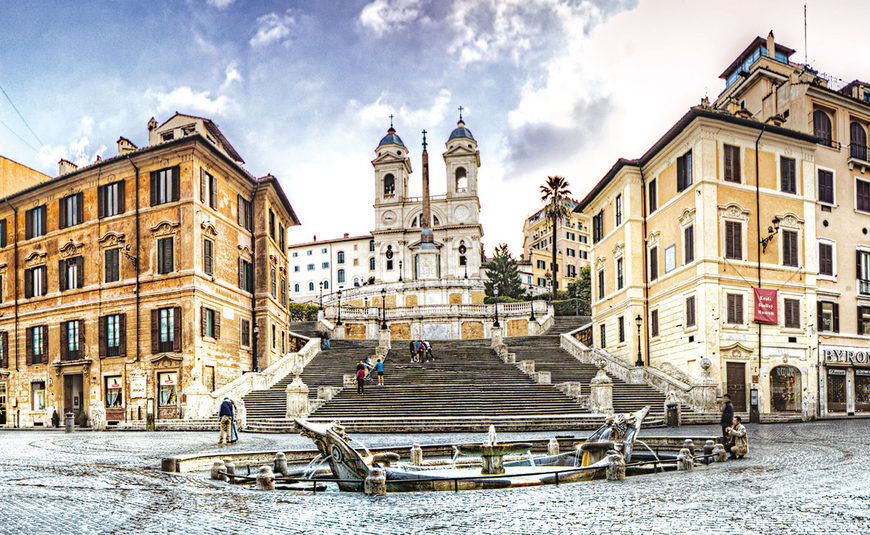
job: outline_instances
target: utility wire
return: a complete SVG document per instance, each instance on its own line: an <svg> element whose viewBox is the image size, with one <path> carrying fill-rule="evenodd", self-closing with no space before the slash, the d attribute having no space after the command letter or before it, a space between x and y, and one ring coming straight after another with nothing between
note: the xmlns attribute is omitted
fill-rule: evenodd
<svg viewBox="0 0 870 535"><path fill-rule="evenodd" d="M6 128L16 137L23 143L29 147L35 152L38 153L39 149L36 148L30 143L24 139L14 131L11 127L1 120L0 119L0 124Z"/></svg>
<svg viewBox="0 0 870 535"><path fill-rule="evenodd" d="M44 145L44 144L34 131L18 109L1 84L0 89L13 108L24 123L35 139L39 142L40 146Z"/></svg>

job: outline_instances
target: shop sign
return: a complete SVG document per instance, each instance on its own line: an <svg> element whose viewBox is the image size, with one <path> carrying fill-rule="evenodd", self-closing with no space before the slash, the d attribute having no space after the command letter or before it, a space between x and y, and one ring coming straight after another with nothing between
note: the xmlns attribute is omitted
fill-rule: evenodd
<svg viewBox="0 0 870 535"><path fill-rule="evenodd" d="M777 317L777 290L773 289L754 288L755 308L754 318L756 323L777 325Z"/></svg>
<svg viewBox="0 0 870 535"><path fill-rule="evenodd" d="M819 364L841 364L864 365L870 365L870 349L853 347L819 345Z"/></svg>
<svg viewBox="0 0 870 535"><path fill-rule="evenodd" d="M836 375L845 376L846 374L846 370L842 369L828 369L827 373L829 374L827 375Z"/></svg>
<svg viewBox="0 0 870 535"><path fill-rule="evenodd" d="M855 374L859 376L870 376L870 370L855 370Z"/></svg>
<svg viewBox="0 0 870 535"><path fill-rule="evenodd" d="M175 386L176 382L177 374L175 373L161 373L160 376L160 386Z"/></svg>
<svg viewBox="0 0 870 535"><path fill-rule="evenodd" d="M143 375L131 376L131 383L130 398L146 398L146 377Z"/></svg>
<svg viewBox="0 0 870 535"><path fill-rule="evenodd" d="M111 378L107 378L107 389L111 390L112 389L121 389L120 377L109 377Z"/></svg>

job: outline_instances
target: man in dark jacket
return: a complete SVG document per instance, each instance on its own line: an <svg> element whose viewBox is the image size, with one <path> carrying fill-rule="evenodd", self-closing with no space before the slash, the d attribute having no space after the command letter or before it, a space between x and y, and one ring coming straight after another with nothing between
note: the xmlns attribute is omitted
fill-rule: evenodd
<svg viewBox="0 0 870 535"><path fill-rule="evenodd" d="M218 445L224 445L224 437L226 437L226 442L230 443L231 439L230 435L230 431L234 410L233 404L228 397L225 397L219 408L220 434Z"/></svg>
<svg viewBox="0 0 870 535"><path fill-rule="evenodd" d="M720 419L720 426L722 427L723 437L723 445L725 445L727 451L727 446L730 442L730 438L727 430L726 429L732 426L734 415L734 409L732 404L730 395L726 393L723 397L725 402Z"/></svg>

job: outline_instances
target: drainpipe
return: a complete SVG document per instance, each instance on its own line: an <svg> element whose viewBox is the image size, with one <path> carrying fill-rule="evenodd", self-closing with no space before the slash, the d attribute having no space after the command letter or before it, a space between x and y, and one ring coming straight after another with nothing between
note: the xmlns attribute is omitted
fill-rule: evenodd
<svg viewBox="0 0 870 535"><path fill-rule="evenodd" d="M256 287L255 283L256 261L255 228L256 228L254 207L260 184L258 179L251 202L251 253L252 257L251 280L250 282L252 295L251 300L251 309L252 313L251 328L253 336L252 345L252 371L259 372L258 344L259 330L254 328L257 324L256 311Z"/></svg>
<svg viewBox="0 0 870 535"><path fill-rule="evenodd" d="M140 170L133 162L129 154L126 158L135 171L135 235L136 251L135 255L136 259L135 266L136 304L136 352L134 361L140 361L140 339L141 335L140 322L140 230L140 199L139 188Z"/></svg>
<svg viewBox="0 0 870 535"><path fill-rule="evenodd" d="M15 369L19 372L19 367L18 363L19 357L19 295L18 242L17 220L18 212L16 207L11 204L8 200L5 200L6 204L13 210L14 261L15 282L14 287L14 325L15 347Z"/></svg>
<svg viewBox="0 0 870 535"><path fill-rule="evenodd" d="M647 245L646 241L647 231L647 217L646 194L645 178L642 165L640 165L641 185L642 228L643 235L642 246L643 267L642 269L644 285L643 318L646 325L646 330L644 338L645 342L646 358L646 365L650 366L650 355L649 330L648 320L649 316L648 309L648 292L649 286L647 268Z"/></svg>
<svg viewBox="0 0 870 535"><path fill-rule="evenodd" d="M761 273L761 253L760 210L760 189L759 160L758 153L760 140L766 129L766 124L762 124L761 130L755 142L755 170L756 186L755 190L756 210L755 214L757 238L756 244L757 256L757 270L758 288L760 289L762 284ZM758 377L760 385L762 363L762 324L758 322Z"/></svg>

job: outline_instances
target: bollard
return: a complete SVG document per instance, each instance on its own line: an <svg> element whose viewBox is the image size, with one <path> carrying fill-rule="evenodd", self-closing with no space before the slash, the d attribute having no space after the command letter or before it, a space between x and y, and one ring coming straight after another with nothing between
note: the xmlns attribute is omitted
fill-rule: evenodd
<svg viewBox="0 0 870 535"><path fill-rule="evenodd" d="M681 449L677 458L677 471L692 470L694 467L694 460L689 449L687 448Z"/></svg>
<svg viewBox="0 0 870 535"><path fill-rule="evenodd" d="M706 457L706 461L708 462L711 460L709 456L713 455L714 445L715 444L713 440L707 440L705 443L703 450L704 454Z"/></svg>
<svg viewBox="0 0 870 535"><path fill-rule="evenodd" d="M624 461L621 455L617 454L610 454L607 458L609 462L606 469L606 479L609 481L620 481L625 479L626 469Z"/></svg>
<svg viewBox="0 0 870 535"><path fill-rule="evenodd" d="M386 495L386 479L384 471L379 468L372 468L370 471L364 482L364 493L367 495Z"/></svg>
<svg viewBox="0 0 870 535"><path fill-rule="evenodd" d="M161 471L168 472L178 472L178 467L177 458L171 458L163 458L161 461Z"/></svg>
<svg viewBox="0 0 870 535"><path fill-rule="evenodd" d="M559 454L559 444L557 438L551 438L548 443L547 450L548 456L555 456Z"/></svg>
<svg viewBox="0 0 870 535"><path fill-rule="evenodd" d="M423 463L423 454L421 446L418 444L414 444L411 449L410 456L410 464L414 466L421 466Z"/></svg>
<svg viewBox="0 0 870 535"><path fill-rule="evenodd" d="M683 448L688 449L691 455L694 456L695 454L695 447L692 439L685 439L684 441Z"/></svg>
<svg viewBox="0 0 870 535"><path fill-rule="evenodd" d="M227 457L223 459L226 474L235 475L235 465L232 458ZM228 476L228 480L231 482L234 481L232 477Z"/></svg>
<svg viewBox="0 0 870 535"><path fill-rule="evenodd" d="M260 470L256 478L256 490L275 490L274 475L270 467L264 465Z"/></svg>
<svg viewBox="0 0 870 535"><path fill-rule="evenodd" d="M74 429L74 415L71 411L64 414L64 419L65 433L72 433Z"/></svg>
<svg viewBox="0 0 870 535"><path fill-rule="evenodd" d="M284 476L288 475L289 470L285 454L282 452L278 452L275 457L273 469L275 473L279 473Z"/></svg>
<svg viewBox="0 0 870 535"><path fill-rule="evenodd" d="M727 455L724 447L721 443L717 443L714 445L713 452L714 460L717 462L725 462Z"/></svg>
<svg viewBox="0 0 870 535"><path fill-rule="evenodd" d="M226 468L222 461L215 461L211 469L211 474L210 476L212 480L224 481L228 478L220 473L224 472Z"/></svg>

